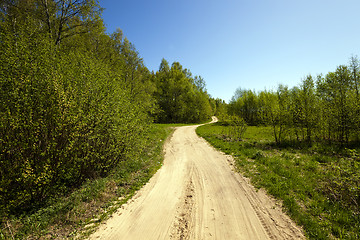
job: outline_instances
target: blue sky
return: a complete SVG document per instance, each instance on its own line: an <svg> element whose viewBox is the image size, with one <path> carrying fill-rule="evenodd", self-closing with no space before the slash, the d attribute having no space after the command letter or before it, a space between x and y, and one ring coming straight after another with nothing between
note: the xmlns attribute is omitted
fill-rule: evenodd
<svg viewBox="0 0 360 240"><path fill-rule="evenodd" d="M175 61L181 62L182 66L189 69L195 75L201 75L206 81L208 92L214 97L229 101L238 87L259 91L264 90L276 89L279 84L284 84L292 87L299 84L307 74L315 75L335 70L338 65L347 64L352 55L360 55L360 0L212 0L129 0L125 1L107 0L100 0L100 5L104 8L103 17L108 33L112 33L118 28L122 29L123 33L136 47L149 70L158 70L162 58L168 60L170 64Z"/></svg>

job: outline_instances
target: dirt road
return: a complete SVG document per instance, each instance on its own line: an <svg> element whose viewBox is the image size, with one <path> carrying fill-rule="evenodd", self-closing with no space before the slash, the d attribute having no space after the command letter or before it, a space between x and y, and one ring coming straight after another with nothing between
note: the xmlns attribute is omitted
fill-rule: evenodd
<svg viewBox="0 0 360 240"><path fill-rule="evenodd" d="M195 130L197 126L177 127L172 137L165 146L165 156L164 165L153 177L146 186L141 189L130 202L115 213L97 232L92 235L89 239L200 239L304 239L302 232L281 210L279 206L262 191L257 191L240 175L232 170L232 159L214 149L204 140L196 135Z"/></svg>

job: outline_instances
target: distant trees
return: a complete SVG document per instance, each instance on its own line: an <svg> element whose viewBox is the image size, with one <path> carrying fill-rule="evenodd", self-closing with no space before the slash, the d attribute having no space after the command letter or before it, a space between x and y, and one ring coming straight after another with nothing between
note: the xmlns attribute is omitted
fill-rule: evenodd
<svg viewBox="0 0 360 240"><path fill-rule="evenodd" d="M239 115L250 125L256 125L260 123L259 114L258 115L259 105L258 100L256 96L255 92L254 92L250 90L244 90L240 88L236 90L235 95L232 100L232 102L229 106L229 113L232 115Z"/></svg>
<svg viewBox="0 0 360 240"><path fill-rule="evenodd" d="M317 76L316 80L310 75L304 78L299 86L289 89L281 84L276 91L264 91L257 93L250 90L237 89L228 107L229 114L240 116L250 125L269 125L273 127L274 137L276 142L280 143L287 140L305 141L309 143L315 140L323 139L332 142L346 143L350 141L359 140L360 129L359 126L359 116L360 111L359 104L359 60L355 57L351 57L349 66L342 65L338 66L334 72L330 72L323 77L322 75Z"/></svg>
<svg viewBox="0 0 360 240"><path fill-rule="evenodd" d="M156 121L161 122L168 122L172 123L179 122L201 122L209 119L213 111L210 102L210 98L206 91L204 80L199 76L193 78L191 72L187 69L183 69L179 62L174 62L170 68L168 61L162 59L159 70L155 75L155 80L156 88L154 95L159 107L159 111L155 116Z"/></svg>

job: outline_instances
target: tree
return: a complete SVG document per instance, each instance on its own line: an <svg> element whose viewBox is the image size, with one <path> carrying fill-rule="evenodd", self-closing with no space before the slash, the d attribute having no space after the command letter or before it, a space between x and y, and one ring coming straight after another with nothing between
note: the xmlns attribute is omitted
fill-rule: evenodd
<svg viewBox="0 0 360 240"><path fill-rule="evenodd" d="M359 58L358 60L357 56L353 56L350 58L350 62L349 69L351 72L351 80L352 80L356 95L357 98L359 98L359 80L360 74L359 69L360 67L359 62Z"/></svg>
<svg viewBox="0 0 360 240"><path fill-rule="evenodd" d="M206 92L207 91L206 88L206 84L204 80L201 76L195 76L194 81L195 86L196 86L198 91L202 92Z"/></svg>
<svg viewBox="0 0 360 240"><path fill-rule="evenodd" d="M245 90L238 88L235 93L229 105L229 112L230 114L239 116L245 120L248 125L256 125L260 123L259 112L258 99L258 95L253 91L249 90Z"/></svg>
<svg viewBox="0 0 360 240"><path fill-rule="evenodd" d="M93 27L97 25L102 23L100 16L102 11L97 0L59 0L55 1L47 0L41 0L37 3L42 7L38 9L40 13L42 12L45 14L39 14L40 20L47 24L47 30L50 35L54 41L55 45L58 45L64 39L80 33L86 33Z"/></svg>
<svg viewBox="0 0 360 240"><path fill-rule="evenodd" d="M312 137L315 127L316 129L317 115L317 100L316 98L313 79L311 75L308 75L302 82L300 86L299 98L300 110L299 115L300 113L300 126L306 130L306 141L311 142Z"/></svg>
<svg viewBox="0 0 360 240"><path fill-rule="evenodd" d="M337 67L335 72L327 74L325 80L328 85L328 96L332 101L333 105L332 109L332 113L334 117L335 122L333 123L337 134L337 139L341 142L348 141L349 135L349 131L351 127L351 122L349 116L350 112L349 103L348 93L351 88L351 84L350 73L347 66L341 65Z"/></svg>
<svg viewBox="0 0 360 240"><path fill-rule="evenodd" d="M218 117L220 121L224 120L226 117L227 114L228 116L227 106L226 102L224 100L217 98L213 101L215 101L215 111L214 115Z"/></svg>
<svg viewBox="0 0 360 240"><path fill-rule="evenodd" d="M160 110L156 117L158 122L198 122L206 120L211 116L212 110L209 100L210 98L206 92L205 81L200 77L193 78L191 73L188 69L184 69L179 62L174 62L170 69L168 62L163 58L159 68L159 71L155 74L156 90L153 94L159 105Z"/></svg>
<svg viewBox="0 0 360 240"><path fill-rule="evenodd" d="M350 59L350 63L349 68L351 72L351 78L352 84L354 87L354 91L349 92L351 100L351 104L350 108L352 109L350 112L350 116L353 121L352 120L354 134L357 139L359 139L360 125L360 120L358 116L360 115L360 106L359 85L360 73L359 68L360 70L359 60L356 56L352 56Z"/></svg>
<svg viewBox="0 0 360 240"><path fill-rule="evenodd" d="M260 98L262 103L263 108L261 112L262 123L263 122L267 125L273 126L272 127L274 136L276 144L281 142L282 134L282 130L281 117L279 99L276 93L264 91L260 94Z"/></svg>
<svg viewBox="0 0 360 240"><path fill-rule="evenodd" d="M33 21L34 28L32 34L40 33L46 33L52 40L55 45L58 45L65 39L78 34L88 33L92 28L102 26L101 13L102 11L97 0L4 0L2 6L2 13L5 15L9 15L13 23L20 19L20 24L30 17Z"/></svg>

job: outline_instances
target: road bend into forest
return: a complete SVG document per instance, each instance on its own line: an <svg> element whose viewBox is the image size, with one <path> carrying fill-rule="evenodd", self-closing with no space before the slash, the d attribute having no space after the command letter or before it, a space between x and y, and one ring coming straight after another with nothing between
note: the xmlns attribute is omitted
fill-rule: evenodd
<svg viewBox="0 0 360 240"><path fill-rule="evenodd" d="M257 191L250 185L249 181L233 170L232 158L214 149L203 139L197 136L195 132L196 126L185 126L177 128L164 147L165 157L163 166L151 179L127 204L123 206L92 235L89 239L132 239L136 240L143 239L230 239L305 239L302 230L281 211L281 207L261 190Z"/></svg>

